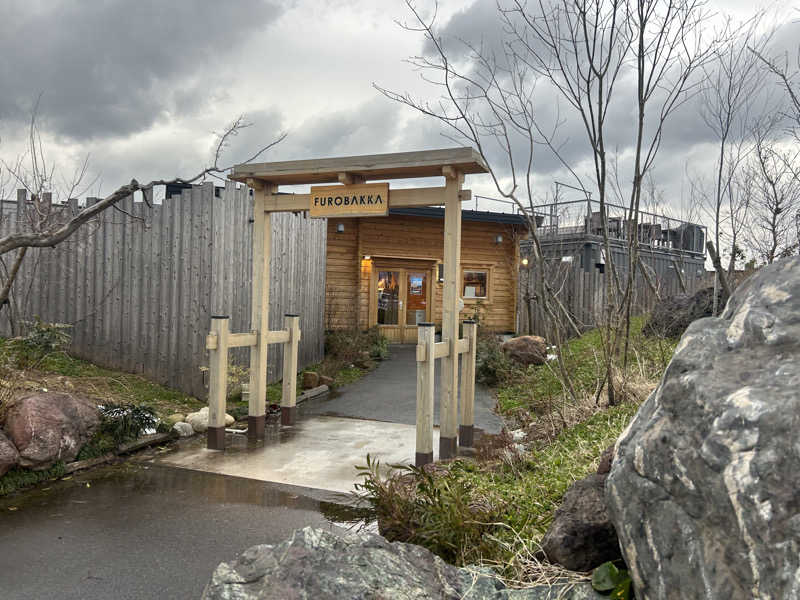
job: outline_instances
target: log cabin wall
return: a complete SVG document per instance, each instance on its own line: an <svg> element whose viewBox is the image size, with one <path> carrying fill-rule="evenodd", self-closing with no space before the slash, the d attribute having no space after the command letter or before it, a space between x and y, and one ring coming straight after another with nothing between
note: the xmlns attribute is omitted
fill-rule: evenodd
<svg viewBox="0 0 800 600"><path fill-rule="evenodd" d="M436 265L442 261L444 219L414 216L391 215L377 218L329 219L326 262L326 306L325 321L327 329L366 328L370 326L370 301L373 294L373 271L377 266L407 268L430 272L433 287L430 294L433 321L440 325L442 317L442 284L436 280ZM488 298L479 302L467 298L460 319L472 318L478 306L482 326L498 332L511 332L515 330L516 318L518 259L518 241L521 229L511 224L464 220L462 225L461 271L474 269L488 272ZM463 274L458 293L463 295ZM500 245L495 240L498 235L503 236ZM338 232L339 225L343 226L343 231ZM366 254L371 260L362 259Z"/></svg>

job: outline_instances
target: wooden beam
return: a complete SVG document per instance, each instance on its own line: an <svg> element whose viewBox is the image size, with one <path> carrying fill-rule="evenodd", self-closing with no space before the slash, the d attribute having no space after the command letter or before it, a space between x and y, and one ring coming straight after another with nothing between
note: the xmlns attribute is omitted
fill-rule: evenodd
<svg viewBox="0 0 800 600"><path fill-rule="evenodd" d="M408 188L390 189L389 196L389 208L402 208L443 205L445 201L445 187L428 187L426 188ZM267 197L264 203L264 210L268 212L296 212L309 210L311 199L310 194L282 194ZM459 190L459 201L466 202L471 199L471 190Z"/></svg>
<svg viewBox="0 0 800 600"><path fill-rule="evenodd" d="M291 337L291 332L288 330L276 330L272 331L266 332L267 344L285 343L289 341Z"/></svg>
<svg viewBox="0 0 800 600"><path fill-rule="evenodd" d="M269 322L270 270L271 236L271 215L264 207L274 199L273 193L277 192L277 185L267 184L263 190L254 192L254 219L252 231L253 252L252 257L252 280L251 329L258 332L258 342L250 350L250 373L248 419L248 437L252 440L263 438L266 416L267 362Z"/></svg>
<svg viewBox="0 0 800 600"><path fill-rule="evenodd" d="M347 185L361 184L365 183L365 179L362 175L355 174L348 172L342 172L338 174L338 180L340 184Z"/></svg>
<svg viewBox="0 0 800 600"><path fill-rule="evenodd" d="M486 173L489 169L480 155L471 147L385 154L246 164L235 166L229 178L236 181L245 181L249 178L262 180L283 185L338 182L340 173L348 173L360 176L369 181L390 179L441 176L441 166L451 166L462 173Z"/></svg>
<svg viewBox="0 0 800 600"><path fill-rule="evenodd" d="M258 341L258 335L254 331L249 333L245 333L229 334L228 343L229 348L248 347L255 346Z"/></svg>
<svg viewBox="0 0 800 600"><path fill-rule="evenodd" d="M474 412L475 378L477 346L477 323L471 320L463 321L463 333L465 337L459 342L466 342L467 352L461 359L461 387L459 437L459 447L472 447L474 443Z"/></svg>
<svg viewBox="0 0 800 600"><path fill-rule="evenodd" d="M457 456L458 402L458 364L457 343L459 336L459 319L461 232L461 209L459 199L459 193L463 180L463 175L452 168L446 167L441 171L447 176L445 193L444 252L443 250L444 279L442 314L442 340L448 340L450 347L449 353L442 361L440 393L440 433L439 454L441 460Z"/></svg>
<svg viewBox="0 0 800 600"><path fill-rule="evenodd" d="M225 421L227 382L228 343L229 331L229 316L213 316L211 322L212 336L215 340L215 348L209 351L209 369L210 373L208 403L209 412L208 416L207 449L220 450L224 449L225 443Z"/></svg>
<svg viewBox="0 0 800 600"><path fill-rule="evenodd" d="M449 340L442 340L444 341L434 343L433 348L433 358L434 360L443 358L449 356L450 350L450 345ZM416 362L424 362L428 360L427 350L427 346L418 344L416 347ZM463 342L468 340L459 340Z"/></svg>
<svg viewBox="0 0 800 600"><path fill-rule="evenodd" d="M433 358L435 341L435 327L432 322L418 325L418 334L417 357L421 353L429 358L417 362L416 417L416 450L415 463L418 467L433 462L433 417L435 370L435 362Z"/></svg>
<svg viewBox="0 0 800 600"><path fill-rule="evenodd" d="M282 394L281 405L281 424L287 426L295 425L296 413L296 394L297 380L298 348L301 334L298 315L286 314L285 319L286 330L289 335L284 345Z"/></svg>

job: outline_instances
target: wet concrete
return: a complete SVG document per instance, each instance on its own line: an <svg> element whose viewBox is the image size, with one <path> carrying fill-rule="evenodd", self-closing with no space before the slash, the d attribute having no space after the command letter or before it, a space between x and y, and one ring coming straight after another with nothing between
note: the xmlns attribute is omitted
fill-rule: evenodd
<svg viewBox="0 0 800 600"><path fill-rule="evenodd" d="M341 389L339 394L326 399L311 400L302 404L305 415L323 415L366 419L412 425L416 423L416 368L415 345L391 345L389 359L381 362L378 367L359 380ZM495 401L490 390L482 385L476 383L475 398L475 427L490 433L500 433L504 422L493 410ZM439 395L441 360L436 360L434 422L438 426L440 399Z"/></svg>
<svg viewBox="0 0 800 600"><path fill-rule="evenodd" d="M40 489L0 499L0 596L3 600L88 599L198 598L216 565L255 544L280 542L295 529L309 525L342 531L330 521L339 519L339 508L321 498L337 499L329 493L183 469L129 463L121 466L100 468L70 479L45 485Z"/></svg>
<svg viewBox="0 0 800 600"><path fill-rule="evenodd" d="M264 443L251 444L243 435L228 434L226 451L206 450L205 437L199 436L183 442L177 450L152 458L156 463L184 468L344 493L353 492L353 485L360 479L354 465L365 465L367 454L384 464L413 464L417 430L411 425L357 419L320 416L306 416L302 404L296 425L292 427L268 426ZM438 427L434 432L434 447L438 449Z"/></svg>

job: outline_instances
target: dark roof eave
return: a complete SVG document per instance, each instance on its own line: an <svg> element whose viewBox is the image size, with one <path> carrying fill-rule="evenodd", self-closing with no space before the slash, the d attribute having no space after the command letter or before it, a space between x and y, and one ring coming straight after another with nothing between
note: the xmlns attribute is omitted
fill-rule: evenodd
<svg viewBox="0 0 800 600"><path fill-rule="evenodd" d="M521 215L509 213L499 213L487 211L475 211L462 209L462 221L481 222L488 222L502 224L514 225L527 228L527 220ZM444 208L440 207L411 207L409 208L389 208L389 215L395 215L412 216L444 219Z"/></svg>

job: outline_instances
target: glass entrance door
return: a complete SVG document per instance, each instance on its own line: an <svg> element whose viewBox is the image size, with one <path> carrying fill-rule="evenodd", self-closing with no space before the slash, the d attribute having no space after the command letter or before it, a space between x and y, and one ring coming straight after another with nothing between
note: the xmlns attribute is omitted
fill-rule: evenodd
<svg viewBox="0 0 800 600"><path fill-rule="evenodd" d="M400 295L401 271L379 271L377 286L378 317L377 321L378 325L400 325L400 312L401 304Z"/></svg>
<svg viewBox="0 0 800 600"><path fill-rule="evenodd" d="M375 300L377 307L376 323L386 337L393 343L414 343L417 339L417 324L430 320L429 304L430 300L429 280L431 274L421 269L380 269L376 271Z"/></svg>

